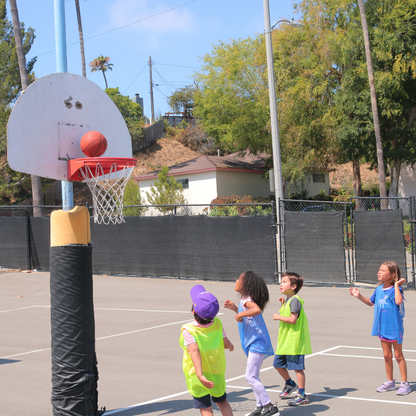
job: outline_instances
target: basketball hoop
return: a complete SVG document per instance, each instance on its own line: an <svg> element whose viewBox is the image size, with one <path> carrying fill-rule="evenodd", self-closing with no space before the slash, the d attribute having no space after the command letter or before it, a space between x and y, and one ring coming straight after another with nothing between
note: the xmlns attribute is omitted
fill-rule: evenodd
<svg viewBox="0 0 416 416"><path fill-rule="evenodd" d="M105 158L101 157L93 158L84 158L72 159L68 161L68 181L78 181L86 183L91 192L93 200L93 212L94 222L100 224L102 223L107 225L111 222L114 224L120 224L125 222L123 212L123 197L125 188L131 176L133 169L138 161L134 158Z"/></svg>

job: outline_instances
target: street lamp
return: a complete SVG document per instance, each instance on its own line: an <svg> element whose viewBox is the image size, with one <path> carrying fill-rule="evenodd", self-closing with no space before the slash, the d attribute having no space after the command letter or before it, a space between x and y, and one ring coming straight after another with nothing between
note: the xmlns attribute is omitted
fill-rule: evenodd
<svg viewBox="0 0 416 416"><path fill-rule="evenodd" d="M277 222L280 223L280 219L279 200L284 199L281 162L280 147L278 123L277 107L274 72L273 58L272 39L271 33L274 27L280 23L286 23L294 27L302 26L302 24L296 22L292 19L280 19L271 26L270 21L269 0L263 0L265 21L265 36L266 44L267 62L270 108L271 126L273 155L274 177L274 182L276 201Z"/></svg>

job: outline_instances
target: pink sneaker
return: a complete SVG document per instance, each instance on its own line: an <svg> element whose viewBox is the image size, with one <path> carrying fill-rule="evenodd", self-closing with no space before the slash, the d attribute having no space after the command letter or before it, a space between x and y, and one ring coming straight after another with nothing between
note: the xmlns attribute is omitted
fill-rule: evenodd
<svg viewBox="0 0 416 416"><path fill-rule="evenodd" d="M377 392L384 392L396 390L395 381L396 380L390 381L386 380L381 386L376 389Z"/></svg>
<svg viewBox="0 0 416 416"><path fill-rule="evenodd" d="M410 386L408 382L402 382L396 394L401 396L409 394L411 391L411 390Z"/></svg>

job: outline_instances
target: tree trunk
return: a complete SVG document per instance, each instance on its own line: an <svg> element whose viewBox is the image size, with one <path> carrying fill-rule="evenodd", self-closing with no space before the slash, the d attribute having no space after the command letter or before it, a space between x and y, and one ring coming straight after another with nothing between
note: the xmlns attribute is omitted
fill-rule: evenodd
<svg viewBox="0 0 416 416"><path fill-rule="evenodd" d="M108 89L108 85L107 80L105 75L105 71L103 69L102 73L103 72L104 79L105 81L106 89Z"/></svg>
<svg viewBox="0 0 416 416"><path fill-rule="evenodd" d="M82 25L80 8L79 4L79 0L75 0L76 9L78 25L80 44L81 53L82 67L82 74L85 79L86 77L86 71L85 56L84 43Z"/></svg>
<svg viewBox="0 0 416 416"><path fill-rule="evenodd" d="M380 190L380 196L385 198L387 195L386 179L385 172L384 160L378 113L374 76L372 66L370 46L368 30L364 5L363 0L358 0L362 24L365 47L367 66L370 88L373 119L376 141L377 154L379 178ZM381 209L387 209L387 199L381 199Z"/></svg>
<svg viewBox="0 0 416 416"><path fill-rule="evenodd" d="M398 186L400 174L401 166L401 161L399 161L395 160L393 164L390 169L390 176L391 180L389 190L389 197L393 198L397 198L398 196ZM393 209L397 208L397 204L396 201L390 201L390 208Z"/></svg>
<svg viewBox="0 0 416 416"><path fill-rule="evenodd" d="M23 91L29 86L28 79L25 58L21 34L20 24L16 0L9 0L12 18L13 20L13 27L15 38L16 48L18 60L22 89ZM41 178L35 175L31 175L32 195L32 203L34 207L33 212L33 216L37 217L44 216L44 210L41 206L43 205L43 195L41 185Z"/></svg>
<svg viewBox="0 0 416 416"><path fill-rule="evenodd" d="M354 196L358 198L362 196L362 186L360 168L360 160L358 159L354 159L353 162L353 178ZM356 199L356 210L359 211L363 210L363 201L359 199Z"/></svg>

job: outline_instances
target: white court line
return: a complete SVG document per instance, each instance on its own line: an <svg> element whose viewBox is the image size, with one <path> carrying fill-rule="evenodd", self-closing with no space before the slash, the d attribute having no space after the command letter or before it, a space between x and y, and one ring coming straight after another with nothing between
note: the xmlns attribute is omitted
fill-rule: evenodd
<svg viewBox="0 0 416 416"><path fill-rule="evenodd" d="M362 398L358 397L340 396L331 395L319 393L307 393L309 392L305 393L309 396L325 397L328 398L343 399L352 400L365 401L381 403L396 404L400 404L407 405L416 406L416 403L398 401L394 401L375 399ZM240 386L236 386L228 385L227 383L227 388L230 388L242 390L252 390L249 388ZM270 389L266 389L267 392L280 393L280 390Z"/></svg>
<svg viewBox="0 0 416 416"><path fill-rule="evenodd" d="M139 407L157 402L170 398L175 397L186 394L190 394L187 390L182 392L174 394L169 396L161 397L148 401L136 404L126 407L109 411L106 411L106 415L116 414L136 407ZM326 352L339 348L340 347L336 346L313 354L307 355L306 358L309 358L313 356L320 355L325 355ZM246 377L245 374L226 380L226 383ZM252 390L247 387L237 387L226 384L226 388L236 388L242 390ZM275 367L269 367L264 369L260 370L262 372L267 371ZM274 391L276 390L267 389L267 391ZM333 396L336 398L338 396Z"/></svg>
<svg viewBox="0 0 416 416"><path fill-rule="evenodd" d="M46 306L38 305L32 305L34 306L30 306L18 308L7 310L1 310L0 313L11 312L21 310L35 308L40 307L44 307Z"/></svg>
<svg viewBox="0 0 416 416"><path fill-rule="evenodd" d="M352 358L363 358L376 359L380 359L384 360L384 357L380 356L375 357L373 356L364 356L356 355L338 354L330 354L326 353L322 355L329 356L343 357ZM406 358L406 362L415 362L416 360L416 359L412 359Z"/></svg>
<svg viewBox="0 0 416 416"><path fill-rule="evenodd" d="M350 346L345 346L341 345L336 347L337 348L357 349L360 349L365 350L363 349L370 350L375 350L382 351L382 349L380 346L379 348L373 347L366 347ZM416 350L404 350L403 348L403 352L409 352L416 353Z"/></svg>
<svg viewBox="0 0 416 416"><path fill-rule="evenodd" d="M146 328L141 329L122 333L107 336L98 338L96 338L96 341L106 339L122 336L140 332L156 329L173 325L190 322L190 319L186 319L188 320L174 322L172 323ZM44 349L34 350L7 356L4 356L0 357L0 359L6 359L10 358L29 354L46 351L51 350L51 348L46 348Z"/></svg>

